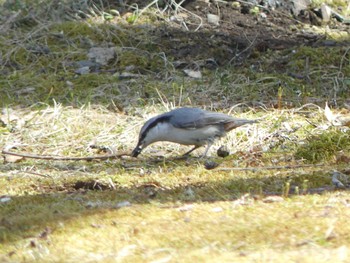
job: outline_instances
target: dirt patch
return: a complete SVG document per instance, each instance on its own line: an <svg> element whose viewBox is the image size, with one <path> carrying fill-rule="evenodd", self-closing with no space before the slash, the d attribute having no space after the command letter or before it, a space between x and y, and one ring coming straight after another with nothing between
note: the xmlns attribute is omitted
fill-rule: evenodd
<svg viewBox="0 0 350 263"><path fill-rule="evenodd" d="M118 3L103 1L95 8L101 12L91 13L92 5L76 6L71 0L61 6L55 1L46 5L34 6L32 15L30 7L18 8L14 17L11 9L4 9L0 16L0 20L5 23L0 29L4 34L1 52L5 54L0 72L7 78L5 88L0 91L0 95L6 99L1 102L5 105L15 102L25 105L53 99L72 105L88 103L91 99L98 103L108 104L111 100L116 101L120 108L132 106L141 102L140 97L145 102L159 97L155 89L160 90L167 97L173 97L177 92L176 87L182 87L183 77L187 78L185 88L199 87L194 103L199 105L211 103L207 98L217 101L224 97L236 102L263 100L263 104L275 97L281 82L286 87L284 96L290 98L299 103L301 97L304 104L308 97L322 96L335 98L347 94L348 84L348 68L344 66L348 59L349 33L346 25L332 21L328 25L327 33L337 27L346 41L341 42L332 40L322 27L312 28L311 24L320 21L314 13L305 11L302 18L292 16L289 10L249 5L242 2L220 2L195 0L184 2L182 6L160 7L159 2L137 1ZM93 48L113 51L104 65L97 65L95 56L89 56ZM336 83L340 83L335 95L330 93L334 85L332 78L335 74L342 77ZM58 18L49 15L54 11L70 15ZM200 76L195 77L188 75L189 70L199 72ZM215 69L220 67L227 71L216 75ZM113 10L118 10L118 15L105 16ZM198 80L205 81L205 92L199 84ZM261 89L261 78L268 87ZM39 17L43 20L31 20L30 17ZM13 48L11 43L23 43ZM32 76L33 72L37 72L35 82ZM162 1L173 5L176 1ZM208 15L214 16L214 20L208 19ZM22 74L11 74L20 71ZM198 95L202 90L203 96Z"/></svg>
<svg viewBox="0 0 350 263"><path fill-rule="evenodd" d="M204 65L211 69L214 66L222 66L228 64L240 64L247 58L254 58L260 55L259 53L271 50L282 50L291 48L302 45L307 46L316 46L341 45L341 43L337 43L326 41L324 35L299 30L302 24L301 20L308 23L320 23L320 18L315 17L315 14L306 11L297 19L292 17L289 10L283 9L275 10L263 9L254 13L251 5L241 6L237 8L232 7L232 2L224 3L207 3L204 1L189 1L184 4L182 11L170 18L171 22L164 26L156 29L155 35L159 37L159 42L163 46L170 56L176 60L198 62L200 66ZM220 20L217 25L209 23L207 17L208 14L213 14L218 16ZM346 26L339 24L337 26L344 29Z"/></svg>

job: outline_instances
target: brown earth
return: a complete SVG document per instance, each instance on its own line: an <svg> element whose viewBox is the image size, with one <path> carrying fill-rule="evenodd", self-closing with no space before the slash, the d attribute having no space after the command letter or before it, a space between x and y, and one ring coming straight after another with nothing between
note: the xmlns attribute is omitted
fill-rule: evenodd
<svg viewBox="0 0 350 263"><path fill-rule="evenodd" d="M209 68L216 65L220 66L228 64L240 64L247 58L253 58L262 52L270 50L282 50L304 45L309 46L321 46L346 45L346 43L338 43L331 41L325 39L324 35L299 30L304 23L313 24L320 24L321 20L312 11L306 11L297 18L293 18L289 10L282 9L274 10L270 10L267 8L261 8L259 13L252 14L249 10L253 7L249 5L242 5L237 8L232 8L232 2L215 4L204 1L197 0L193 1L186 1L181 8L178 9L177 15L172 16L170 26L160 28L154 33L160 37L160 41L166 48L169 52L176 60L189 62L198 61L204 62ZM219 15L220 19L219 25L215 25L208 23L207 14L212 14ZM346 25L333 22L332 27L336 27L340 29L349 29Z"/></svg>

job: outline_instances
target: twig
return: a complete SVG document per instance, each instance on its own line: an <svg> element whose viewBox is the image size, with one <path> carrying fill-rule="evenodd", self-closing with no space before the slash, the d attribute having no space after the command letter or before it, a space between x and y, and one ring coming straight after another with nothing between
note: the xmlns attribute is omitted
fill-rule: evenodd
<svg viewBox="0 0 350 263"><path fill-rule="evenodd" d="M248 42L250 42L249 46L248 46L243 50L237 54L236 54L232 57L228 63L229 64L231 64L234 59L238 57L245 52L251 48L256 41L257 37L257 34L255 37L251 42L245 34L244 33L246 40L247 38Z"/></svg>
<svg viewBox="0 0 350 263"><path fill-rule="evenodd" d="M216 169L216 170L223 171L257 171L262 170L287 169L305 168L308 167L322 167L326 165L324 164L309 164L311 165L305 164L302 164L298 165L294 165L276 166L271 166L253 167L232 167L234 168L225 167Z"/></svg>
<svg viewBox="0 0 350 263"><path fill-rule="evenodd" d="M82 160L87 161L98 160L115 159L120 158L123 156L130 156L130 153L122 152L123 153L114 154L99 156L78 157L74 157L56 156L49 156L39 155L24 153L17 153L4 150L2 150L2 154L12 155L17 156L28 158L37 159L47 160L66 161L78 161Z"/></svg>
<svg viewBox="0 0 350 263"><path fill-rule="evenodd" d="M25 171L20 171L23 173L31 174L32 175L36 175L41 177L50 178L52 179L52 176L44 174L36 173L37 172Z"/></svg>

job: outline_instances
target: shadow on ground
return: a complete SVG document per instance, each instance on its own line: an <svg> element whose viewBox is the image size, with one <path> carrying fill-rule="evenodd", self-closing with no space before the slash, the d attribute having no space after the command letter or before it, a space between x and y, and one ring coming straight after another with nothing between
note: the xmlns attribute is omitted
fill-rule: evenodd
<svg viewBox="0 0 350 263"><path fill-rule="evenodd" d="M300 170L291 171L287 173L275 172L233 172L207 171L203 178L193 178L191 172L192 167L188 167L187 174L182 176L180 180L173 177L168 181L176 181L176 184L169 184L161 178L168 176L173 172L173 168L161 175L140 175L136 173L131 173L119 176L99 176L95 175L76 178L78 164L71 170L76 176L62 175L68 169L60 170L61 179L43 178L36 175L29 177L21 178L24 187L21 196L9 194L3 197L8 197L12 200L0 204L1 210L0 223L1 221L0 236L1 242L10 243L20 239L35 237L46 228L55 229L63 222L68 222L73 219L113 211L118 211L129 205L131 210L135 206L151 204L159 209L166 208L174 209L187 204L223 201L234 201L247 194L253 200L260 200L266 196L275 195L281 196L299 194L320 194L335 190L331 185L330 174L323 168L307 172ZM9 175L7 189L11 189L11 181L14 177ZM57 171L60 166L50 167Z"/></svg>

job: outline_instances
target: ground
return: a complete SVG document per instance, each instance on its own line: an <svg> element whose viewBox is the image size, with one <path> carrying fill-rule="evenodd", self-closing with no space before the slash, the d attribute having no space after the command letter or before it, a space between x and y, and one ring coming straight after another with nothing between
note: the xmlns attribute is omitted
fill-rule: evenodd
<svg viewBox="0 0 350 263"><path fill-rule="evenodd" d="M204 1L196 0L176 6L172 0L148 6L144 1L95 2L57 1L4 1L0 13L0 107L0 150L39 156L39 160L4 154L0 170L0 261L9 262L210 262L347 262L350 253L348 176L350 155L349 105L350 70L349 25L334 20L324 24L314 11L317 6L308 9L300 16L292 16L287 8L271 9L239 2ZM146 149L137 159L129 156L92 161L54 160L55 157L87 157L118 153L130 153L137 141L138 133L144 121L153 116L178 106L194 106L221 112L243 118L260 120L257 124L247 125L231 132L213 146L208 159L198 158L204 149L199 149L189 158L179 158L189 147L168 143L157 143ZM93 47L113 56L103 64L98 64L91 58ZM346 16L348 2L339 1L331 7ZM215 156L217 149L223 144L231 154L224 158ZM208 13L219 15L219 24L208 23Z"/></svg>

